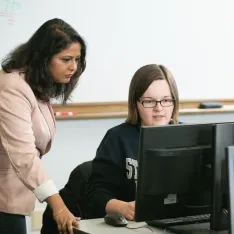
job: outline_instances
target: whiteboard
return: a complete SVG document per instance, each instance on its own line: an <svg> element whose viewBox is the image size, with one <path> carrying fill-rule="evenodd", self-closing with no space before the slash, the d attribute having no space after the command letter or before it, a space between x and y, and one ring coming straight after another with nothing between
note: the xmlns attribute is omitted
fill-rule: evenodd
<svg viewBox="0 0 234 234"><path fill-rule="evenodd" d="M79 85L73 92L72 102L126 101L128 96L128 89L130 81L135 71L143 65L151 63L160 63L166 65L173 73L177 82L181 99L197 99L234 98L234 13L234 0L91 0L0 0L0 34L1 38L0 49L0 58L2 58L17 45L27 40L43 22L49 19L56 17L62 18L73 26L85 39L88 47L87 56L87 69L81 77Z"/></svg>

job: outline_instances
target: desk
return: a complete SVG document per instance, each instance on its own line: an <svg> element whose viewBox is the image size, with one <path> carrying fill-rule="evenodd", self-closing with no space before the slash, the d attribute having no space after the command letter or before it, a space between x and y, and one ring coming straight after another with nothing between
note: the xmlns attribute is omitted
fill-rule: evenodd
<svg viewBox="0 0 234 234"><path fill-rule="evenodd" d="M140 233L145 234L158 233L167 233L160 229L150 227L150 230L149 227L146 223L142 222L137 223L135 222L129 222L128 226L127 227L129 228L123 227L113 227L109 225L105 224L104 219L102 218L98 219L93 219L85 220L81 220L80 225L80 230L86 232L90 234L127 234ZM131 228L135 228L137 227L141 227L143 228L135 229L129 229ZM171 232L166 232L169 233ZM144 229L143 227L144 225Z"/></svg>
<svg viewBox="0 0 234 234"><path fill-rule="evenodd" d="M150 234L155 233L160 234L175 233L179 233L180 231L184 231L191 234L191 233L198 234L208 234L212 233L212 234L216 233L221 234L226 234L229 232L227 231L217 232L209 231L209 223L198 224L190 225L179 226L175 228L175 232L161 229L149 226L146 223L142 222L137 223L135 222L129 222L128 226L127 227L129 228L123 227L113 227L108 225L104 223L104 219L102 217L101 219L97 219L81 220L80 225L80 232L77 233L80 233L85 232L89 234L120 234L118 233L125 234L131 234L135 233ZM143 227L138 229L132 229L138 227Z"/></svg>

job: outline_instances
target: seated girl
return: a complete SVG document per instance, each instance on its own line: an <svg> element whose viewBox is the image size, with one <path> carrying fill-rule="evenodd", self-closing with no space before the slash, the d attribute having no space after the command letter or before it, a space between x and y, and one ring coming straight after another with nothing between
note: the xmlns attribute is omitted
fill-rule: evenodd
<svg viewBox="0 0 234 234"><path fill-rule="evenodd" d="M92 163L92 171L89 179L89 183L87 191L87 214L88 218L97 218L104 217L106 213L120 213L129 220L133 220L135 209L135 195L138 163L137 159L138 155L138 147L140 132L140 125L148 126L178 124L179 97L176 83L172 75L167 68L161 65L151 64L142 67L136 71L131 81L128 100L128 116L126 122L119 125L108 130L97 150L96 155Z"/></svg>

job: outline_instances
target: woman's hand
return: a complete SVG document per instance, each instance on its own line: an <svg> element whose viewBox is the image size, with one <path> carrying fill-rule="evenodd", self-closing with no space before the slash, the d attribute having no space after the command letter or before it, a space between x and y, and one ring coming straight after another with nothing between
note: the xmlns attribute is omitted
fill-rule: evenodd
<svg viewBox="0 0 234 234"><path fill-rule="evenodd" d="M80 218L74 217L72 213L68 210L66 206L64 206L61 210L56 213L53 214L53 217L57 224L58 229L60 234L65 234L70 233L68 234L73 234L73 226L77 228L79 228L79 224Z"/></svg>
<svg viewBox="0 0 234 234"><path fill-rule="evenodd" d="M59 194L54 194L46 199L47 202L50 206L53 212L53 217L57 224L58 229L60 234L73 234L73 226L77 228L79 228L79 224L80 218L74 217L74 216L68 209L64 203L62 199Z"/></svg>

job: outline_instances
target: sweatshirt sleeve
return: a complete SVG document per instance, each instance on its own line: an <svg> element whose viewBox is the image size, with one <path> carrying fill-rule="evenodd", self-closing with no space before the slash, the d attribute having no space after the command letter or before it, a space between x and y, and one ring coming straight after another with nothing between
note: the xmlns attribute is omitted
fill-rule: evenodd
<svg viewBox="0 0 234 234"><path fill-rule="evenodd" d="M17 176L28 189L34 192L37 197L40 201L44 201L48 197L58 192L58 191L53 183L49 178L43 167L42 163L38 156L38 151L36 148L34 134L32 128L32 119L31 117L32 111L36 104L36 100L32 92L25 82L16 77L14 85L11 83L0 90L0 142L7 157L6 163L10 163Z"/></svg>
<svg viewBox="0 0 234 234"><path fill-rule="evenodd" d="M92 163L92 170L91 174L89 178L89 182L87 190L87 200L88 198L87 206L87 210L88 218L99 218L105 216L105 208L108 201L112 199L118 199L118 192L121 188L121 182L123 181L124 177L123 157L121 153L121 142L118 136L113 131L109 130L103 139L98 149L95 157Z"/></svg>

